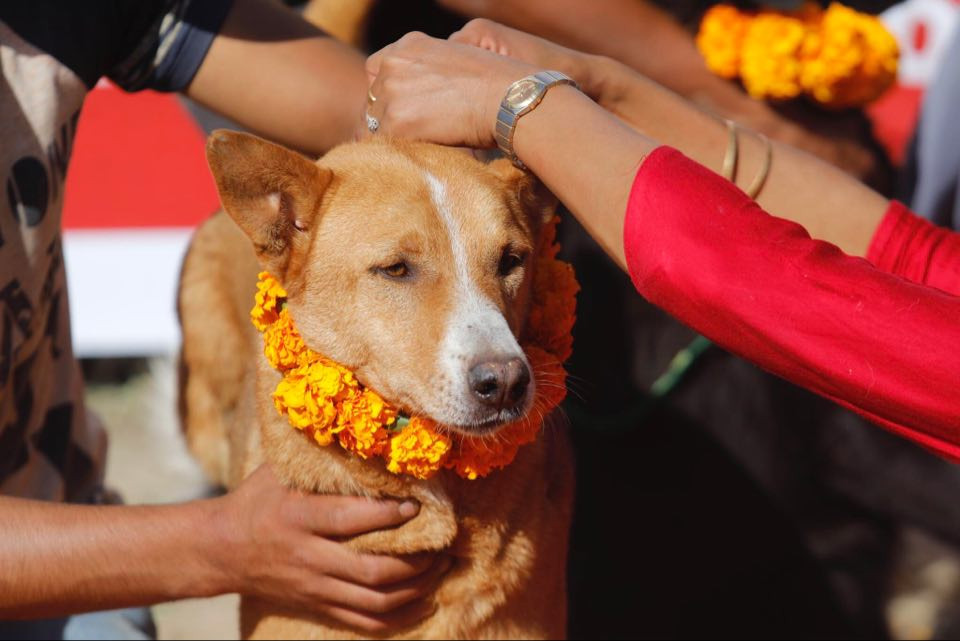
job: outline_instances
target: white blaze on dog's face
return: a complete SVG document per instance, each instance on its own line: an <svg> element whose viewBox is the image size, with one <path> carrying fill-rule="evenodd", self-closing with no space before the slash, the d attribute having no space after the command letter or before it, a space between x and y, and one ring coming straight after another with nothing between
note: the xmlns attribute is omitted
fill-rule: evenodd
<svg viewBox="0 0 960 641"><path fill-rule="evenodd" d="M216 132L208 145L208 156L226 209L250 236L264 267L281 280L288 292L290 310L308 346L354 370L361 381L410 413L424 415L465 433L485 433L526 414L532 403L536 383L517 340L528 313L533 253L541 223L556 201L532 179L505 160L485 165L456 150L426 144L370 142L341 146L314 164L289 151L244 134Z"/></svg>

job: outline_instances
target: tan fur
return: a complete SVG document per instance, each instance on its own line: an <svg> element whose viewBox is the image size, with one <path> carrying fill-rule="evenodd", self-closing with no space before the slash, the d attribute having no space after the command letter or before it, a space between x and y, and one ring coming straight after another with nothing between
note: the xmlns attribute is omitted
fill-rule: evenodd
<svg viewBox="0 0 960 641"><path fill-rule="evenodd" d="M513 281L498 279L484 257L494 261L505 243L532 248L539 222L553 205L529 177L506 163L482 164L457 151L423 144L367 142L340 147L316 163L249 136L220 132L212 136L207 152L229 217L219 213L199 229L184 263L179 306L183 328L183 411L190 445L214 479L231 487L266 460L289 486L312 491L382 497L414 497L422 504L420 515L400 528L357 537L348 543L359 551L394 554L447 549L458 561L433 595L438 611L415 628L400 631L396 638L560 638L566 633L565 569L572 496L572 459L564 429L548 425L538 442L524 447L514 464L479 481L466 481L447 471L426 483L388 473L381 462L348 457L338 447L320 448L295 431L274 409L270 397L280 377L263 358L260 337L249 323L258 261L281 279L290 296L288 304L308 345L354 369L361 380L412 413L423 413L441 385L431 371L450 306L450 243L420 178L425 170L443 179L476 261L477 287L499 306L515 334L521 336L529 298L530 269ZM243 636L254 638L355 638L329 621L244 598L241 610ZM397 250L417 258L422 281L407 288L370 276L368 266L391 260Z"/></svg>

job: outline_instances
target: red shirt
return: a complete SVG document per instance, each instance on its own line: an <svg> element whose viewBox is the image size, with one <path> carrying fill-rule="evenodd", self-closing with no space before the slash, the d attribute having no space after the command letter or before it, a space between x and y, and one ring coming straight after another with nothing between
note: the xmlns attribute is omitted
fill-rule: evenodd
<svg viewBox="0 0 960 641"><path fill-rule="evenodd" d="M882 426L910 438L950 458L960 461L960 296L960 235L934 226L893 202L872 241L868 260L848 256L832 244L812 239L801 225L769 215L732 184L674 150L662 146L640 165L628 203L624 231L626 259L635 287L643 296L723 347L792 382L827 397Z"/></svg>

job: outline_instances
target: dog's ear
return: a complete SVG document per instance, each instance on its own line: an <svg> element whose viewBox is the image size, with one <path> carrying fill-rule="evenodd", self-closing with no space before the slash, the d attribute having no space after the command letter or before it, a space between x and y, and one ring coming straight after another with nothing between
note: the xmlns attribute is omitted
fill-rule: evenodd
<svg viewBox="0 0 960 641"><path fill-rule="evenodd" d="M252 135L224 130L216 130L209 137L206 148L207 159L224 208L251 240L262 266L283 282L293 253L309 246L309 231L319 211L323 195L332 180L332 172L315 164L300 154Z"/></svg>
<svg viewBox="0 0 960 641"><path fill-rule="evenodd" d="M551 220L556 210L559 201L543 184L538 178L531 173L516 167L508 158L499 158L488 165L491 170L507 185L507 189L515 195L520 205L537 224Z"/></svg>

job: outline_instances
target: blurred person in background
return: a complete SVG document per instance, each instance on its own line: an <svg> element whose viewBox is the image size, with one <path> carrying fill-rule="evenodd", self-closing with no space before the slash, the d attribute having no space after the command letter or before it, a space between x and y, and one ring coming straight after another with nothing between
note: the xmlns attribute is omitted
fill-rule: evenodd
<svg viewBox="0 0 960 641"><path fill-rule="evenodd" d="M937 224L960 229L960 147L960 120L957 116L960 105L960 29L957 29L943 59L947 62L941 66L938 74L925 95L922 112L904 172L900 194L903 200L910 203L912 209Z"/></svg>
<svg viewBox="0 0 960 641"><path fill-rule="evenodd" d="M316 155L351 137L366 94L362 57L271 0L76 1L0 2L0 163L6 196L0 204L0 638L141 638L151 632L149 614L141 609L68 618L71 614L232 592L250 594L325 615L370 633L426 615L420 599L443 569L443 561L427 556L393 558L355 554L338 543L339 538L400 524L418 513L416 504L302 495L283 488L268 468L261 469L234 492L219 498L179 505L147 507L104 506L103 475L106 444L103 431L84 408L81 374L72 353L60 224L64 181L78 118L86 94L104 75L126 90L177 91L274 140ZM80 303L122 305L105 281L103 300Z"/></svg>

